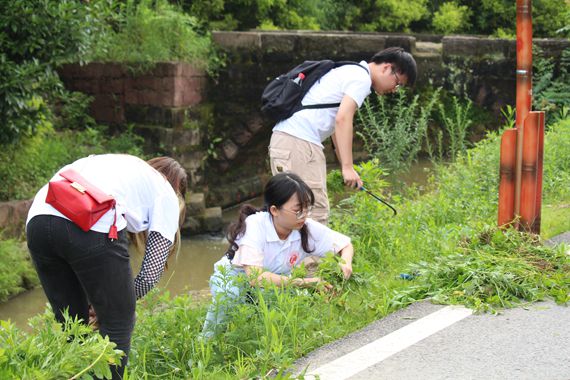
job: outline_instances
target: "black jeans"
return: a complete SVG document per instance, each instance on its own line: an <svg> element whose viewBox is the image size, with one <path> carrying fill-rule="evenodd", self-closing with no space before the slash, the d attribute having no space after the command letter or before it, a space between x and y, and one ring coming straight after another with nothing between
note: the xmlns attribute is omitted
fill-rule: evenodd
<svg viewBox="0 0 570 380"><path fill-rule="evenodd" d="M92 231L85 232L69 220L60 217L45 215L39 215L31 219L27 226L27 244L44 290L58 321L63 321L62 311L68 307L70 316L88 321L88 304L92 305L98 318L100 335L107 336L126 354L121 361L121 365L113 368L113 379L122 379L130 348L130 341L135 322L135 310L136 300L129 258L126 230L119 231L118 240L111 241L106 233L100 233Z"/></svg>

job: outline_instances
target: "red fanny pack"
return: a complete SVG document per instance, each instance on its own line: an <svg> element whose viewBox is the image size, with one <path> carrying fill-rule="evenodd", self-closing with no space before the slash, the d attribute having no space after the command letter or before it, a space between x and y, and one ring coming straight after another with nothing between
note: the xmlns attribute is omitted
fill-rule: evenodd
<svg viewBox="0 0 570 380"><path fill-rule="evenodd" d="M112 196L104 194L102 191L90 183L73 169L68 169L58 174L65 180L54 181L50 181L48 185L48 192L45 201L72 221L84 231L89 231L92 226L107 212L111 209L115 208L116 202ZM116 208L113 224L110 228L109 233L109 239L117 239L116 214Z"/></svg>

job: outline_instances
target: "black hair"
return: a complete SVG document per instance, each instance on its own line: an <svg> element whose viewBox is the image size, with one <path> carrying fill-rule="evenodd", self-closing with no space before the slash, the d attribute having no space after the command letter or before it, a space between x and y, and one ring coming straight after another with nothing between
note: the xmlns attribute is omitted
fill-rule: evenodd
<svg viewBox="0 0 570 380"><path fill-rule="evenodd" d="M264 211L269 212L270 207L274 206L280 209L295 193L304 209L314 205L315 200L313 192L305 182L296 174L289 172L279 173L271 178L267 183L264 189L264 205L260 210L249 204L243 205L240 209L237 221L232 223L228 229L227 238L230 244L225 256L232 260L238 247L235 241L245 233L246 227L245 219L250 215L260 211ZM308 253L315 251L309 247L308 240L309 232L306 223L299 231L301 235L301 242L303 250Z"/></svg>
<svg viewBox="0 0 570 380"><path fill-rule="evenodd" d="M407 85L411 87L414 85L417 77L417 67L416 62L412 55L400 47L389 47L375 54L371 57L370 62L377 63L375 64L388 63L393 64L399 74L406 75L407 79Z"/></svg>

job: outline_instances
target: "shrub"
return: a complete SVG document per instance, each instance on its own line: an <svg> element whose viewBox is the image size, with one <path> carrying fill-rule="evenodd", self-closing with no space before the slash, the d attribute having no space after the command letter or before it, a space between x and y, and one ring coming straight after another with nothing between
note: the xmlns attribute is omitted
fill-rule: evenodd
<svg viewBox="0 0 570 380"><path fill-rule="evenodd" d="M89 128L78 131L67 130L56 132L49 123L45 123L35 136L22 139L18 142L5 147L0 153L0 200L6 200L29 199L51 178L57 169L77 159L91 154L106 153L127 153L142 156L142 138L134 135L131 130L123 131L116 137L108 138L105 127Z"/></svg>
<svg viewBox="0 0 570 380"><path fill-rule="evenodd" d="M111 30L107 31L103 38L97 40L92 52L86 55L87 60L122 62L141 65L145 67L161 61L180 61L189 62L198 67L207 68L213 72L220 61L214 52L209 35L199 34L199 23L195 18L181 12L176 6L172 5L166 0L151 1L151 0L136 1L129 0L120 10L117 16L118 24L116 31Z"/></svg>
<svg viewBox="0 0 570 380"><path fill-rule="evenodd" d="M542 51L538 46L533 45L533 108L537 110L542 110L546 111L547 124L566 118L570 110L570 48L566 48L563 52L559 65L556 67L552 58L545 57Z"/></svg>
<svg viewBox="0 0 570 380"><path fill-rule="evenodd" d="M15 0L0 2L0 45L2 49L0 56L0 76L2 80L0 87L0 144L5 144L34 133L50 116L48 103L50 97L64 90L54 70L58 65L69 62L79 61L90 46L90 32L96 28L97 20L89 15L90 7L73 0L58 0L35 1Z"/></svg>
<svg viewBox="0 0 570 380"><path fill-rule="evenodd" d="M467 6L461 6L454 2L444 2L439 8L437 12L435 12L432 23L436 32L447 34L468 30L470 26L469 20L471 13Z"/></svg>
<svg viewBox="0 0 570 380"><path fill-rule="evenodd" d="M12 296L17 294L25 290L33 288L39 284L38 279L26 247L24 243L13 240L0 240L0 302L4 302Z"/></svg>

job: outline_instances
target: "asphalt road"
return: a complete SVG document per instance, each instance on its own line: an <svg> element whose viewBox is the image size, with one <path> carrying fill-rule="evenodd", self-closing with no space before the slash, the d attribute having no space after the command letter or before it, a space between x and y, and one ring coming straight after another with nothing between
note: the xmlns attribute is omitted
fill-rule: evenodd
<svg viewBox="0 0 570 380"><path fill-rule="evenodd" d="M434 305L426 301L418 303L371 324L363 329L319 349L298 361L295 366L294 373L308 379L332 380L379 379L482 379L521 380L525 379L570 380L570 307L557 305L550 301L536 303L517 308L504 310L499 315L485 314L473 314L467 309ZM552 243L570 242L570 232L552 239Z"/></svg>

